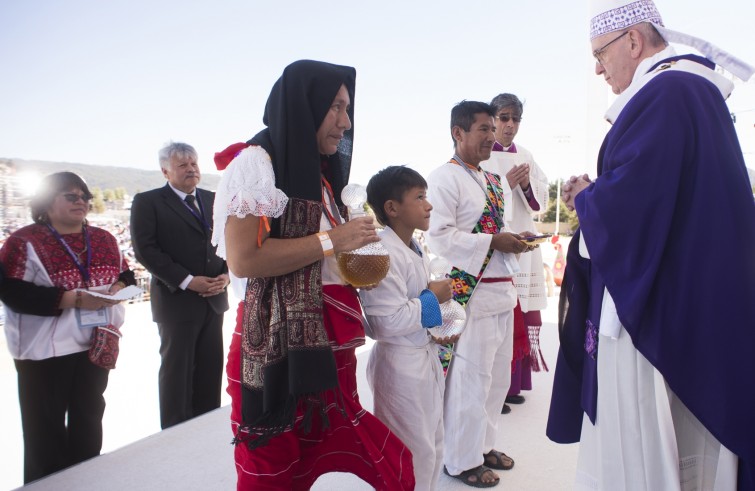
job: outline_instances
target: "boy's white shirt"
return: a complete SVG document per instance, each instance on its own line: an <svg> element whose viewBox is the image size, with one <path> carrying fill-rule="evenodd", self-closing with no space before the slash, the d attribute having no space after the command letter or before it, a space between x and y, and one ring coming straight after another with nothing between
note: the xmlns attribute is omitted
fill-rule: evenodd
<svg viewBox="0 0 755 491"><path fill-rule="evenodd" d="M442 466L443 421L442 417L444 380L437 347L421 324L421 304L418 297L429 281L429 261L424 253L422 257L404 243L389 226L380 233L382 243L390 254L391 264L387 277L374 289L360 292L363 307L376 343L371 352L367 365L367 379L374 394L374 414L390 428L412 451L417 491L430 491L436 489Z"/></svg>
<svg viewBox="0 0 755 491"><path fill-rule="evenodd" d="M390 255L390 267L387 276L373 289L359 291L363 308L370 327L371 335L376 341L405 346L424 346L431 341L427 331L421 324L421 304L419 298L420 293L426 288L430 278L429 271L429 260L424 253L422 257L404 243L389 226L379 233L382 243Z"/></svg>

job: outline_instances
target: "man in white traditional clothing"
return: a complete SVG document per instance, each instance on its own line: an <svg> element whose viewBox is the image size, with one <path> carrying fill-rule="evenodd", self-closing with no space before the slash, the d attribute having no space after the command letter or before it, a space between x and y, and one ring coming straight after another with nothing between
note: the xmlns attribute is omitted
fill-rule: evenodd
<svg viewBox="0 0 755 491"><path fill-rule="evenodd" d="M665 28L653 1L600 0L592 4L591 38L596 74L602 75L618 97L605 116L611 125L598 157L598 176L593 183L585 176L571 178L563 187L563 199L578 215L581 229L570 247L562 292L568 292L561 330L561 342L547 435L558 442L580 441L576 489L635 490L755 490L755 423L755 394L738 379L754 373L752 320L755 316L755 257L750 249L755 237L755 209L740 146L725 101L733 89L733 81L715 70L715 64L747 81L754 69L705 41ZM705 56L675 54L668 41L693 46ZM701 257L701 252L722 249L733 263L727 265L720 256ZM710 225L726 233L736 231L736 240L722 242L720 234L711 232Z"/></svg>
<svg viewBox="0 0 755 491"><path fill-rule="evenodd" d="M496 116L496 139L490 159L480 164L483 168L502 177L503 197L506 204L504 216L507 228L514 231L535 230L533 217L543 213L547 208L549 193L547 177L528 150L513 142L519 130L523 112L523 103L515 94L503 93L496 96L491 102ZM518 344L515 330L514 355L511 383L502 412L506 414L511 410L508 404L522 404L526 400L520 391L532 389L531 373L543 367L547 370L539 348L539 334L542 323L540 311L546 308L547 300L542 255L540 249L536 247L533 251L519 255L520 270L514 278L523 320L523 337Z"/></svg>
<svg viewBox="0 0 755 491"><path fill-rule="evenodd" d="M494 111L487 103L473 101L463 101L454 107L451 114L451 133L455 146L455 156L430 174L428 196L434 207L426 240L432 251L447 259L453 265L454 299L467 306L467 325L458 342L447 375L444 414L445 439L444 450L445 473L473 487L491 487L497 485L500 477L491 469L506 470L513 468L514 460L495 449L499 415L510 383L513 340L513 310L518 300L512 277L519 271L516 255L530 249L520 235L505 231L503 192L499 176L482 170L479 163L488 159L495 141Z"/></svg>
<svg viewBox="0 0 755 491"><path fill-rule="evenodd" d="M426 198L427 182L417 171L403 166L391 166L382 170L370 179L367 189L367 199L378 220L386 228L380 233L381 243L390 253L390 268L386 277L373 289L359 291L363 308L369 323L370 335L376 342L371 351L367 368L367 378L374 395L374 413L412 452L415 477L415 491L432 491L436 489L443 463L443 408L444 378L437 345L427 329L442 324L440 304L452 298L451 279L430 281L428 256L413 235L416 229L427 231L433 206Z"/></svg>

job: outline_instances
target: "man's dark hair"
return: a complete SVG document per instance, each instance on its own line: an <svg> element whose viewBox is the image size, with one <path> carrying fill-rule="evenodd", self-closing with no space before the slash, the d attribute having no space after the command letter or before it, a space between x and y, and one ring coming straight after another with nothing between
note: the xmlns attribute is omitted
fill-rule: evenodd
<svg viewBox="0 0 755 491"><path fill-rule="evenodd" d="M517 116L521 116L523 113L523 103L516 95L509 93L503 93L498 95L492 100L490 104L493 108L496 115L503 109L508 108L512 108Z"/></svg>
<svg viewBox="0 0 755 491"><path fill-rule="evenodd" d="M388 218L384 210L384 204L389 200L401 202L406 192L415 187L427 188L427 182L418 172L410 168L403 166L389 166L380 171L371 178L367 186L367 200L377 219L383 226L389 226Z"/></svg>
<svg viewBox="0 0 755 491"><path fill-rule="evenodd" d="M455 105L451 112L451 117L450 128L452 135L452 139L456 147L456 141L453 137L453 127L458 126L466 132L469 132L473 123L474 123L476 114L484 113L495 118L495 113L490 105L486 103L477 101L468 101L464 100Z"/></svg>

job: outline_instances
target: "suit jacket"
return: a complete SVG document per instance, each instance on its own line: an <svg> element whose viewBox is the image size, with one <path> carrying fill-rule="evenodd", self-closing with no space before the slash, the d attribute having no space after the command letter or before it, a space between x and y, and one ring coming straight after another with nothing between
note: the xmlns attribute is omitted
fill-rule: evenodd
<svg viewBox="0 0 755 491"><path fill-rule="evenodd" d="M221 314L229 308L227 292L205 298L190 290L183 290L178 286L188 275L213 277L227 272L226 262L216 255L216 249L211 243L214 197L213 192L197 188L196 192L203 207L206 221L210 227L210 231L195 217L167 182L164 187L136 194L133 199L131 211L131 228L132 242L136 258L152 275L150 298L154 322L180 322L193 320L201 316L206 302L216 313Z"/></svg>

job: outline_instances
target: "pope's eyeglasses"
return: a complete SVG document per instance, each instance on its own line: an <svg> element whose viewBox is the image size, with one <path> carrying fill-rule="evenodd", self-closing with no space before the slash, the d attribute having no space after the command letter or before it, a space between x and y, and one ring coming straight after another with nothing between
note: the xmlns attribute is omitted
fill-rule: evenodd
<svg viewBox="0 0 755 491"><path fill-rule="evenodd" d="M593 51L592 54L596 60L598 64L603 64L602 56L607 48L612 44L620 39L624 36L630 32L626 31L610 41L600 48Z"/></svg>

